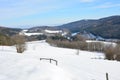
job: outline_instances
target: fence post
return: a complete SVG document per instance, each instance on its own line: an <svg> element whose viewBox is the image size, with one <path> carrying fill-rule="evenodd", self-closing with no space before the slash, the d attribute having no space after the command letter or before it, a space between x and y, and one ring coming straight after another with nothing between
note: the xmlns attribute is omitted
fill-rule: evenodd
<svg viewBox="0 0 120 80"><path fill-rule="evenodd" d="M51 64L52 62L53 60L56 64L56 67L58 65L58 61L50 58L40 58L40 60L49 60Z"/></svg>
<svg viewBox="0 0 120 80"><path fill-rule="evenodd" d="M108 73L106 73L106 80L109 80L108 75Z"/></svg>
<svg viewBox="0 0 120 80"><path fill-rule="evenodd" d="M51 60L50 58L50 64L51 62L52 58Z"/></svg>
<svg viewBox="0 0 120 80"><path fill-rule="evenodd" d="M56 60L56 65L58 65L58 62Z"/></svg>

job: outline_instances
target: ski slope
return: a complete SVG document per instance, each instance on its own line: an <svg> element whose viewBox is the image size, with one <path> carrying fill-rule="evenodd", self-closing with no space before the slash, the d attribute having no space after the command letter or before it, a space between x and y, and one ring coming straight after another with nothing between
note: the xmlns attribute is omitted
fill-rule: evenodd
<svg viewBox="0 0 120 80"><path fill-rule="evenodd" d="M0 80L106 80L105 73L106 75L106 71L109 75L109 80L120 80L120 75L119 70L120 66L120 62L116 61L112 61L104 60L104 56L102 53L83 51L79 50L79 55L76 55L77 51L77 50L74 49L60 48L50 46L49 44L44 41L36 41L32 42L28 42L27 45L27 50L22 54L17 54L14 46L0 46ZM50 65L49 61L45 60L41 60L40 62L40 58L50 58L54 59L58 61L58 65L56 67L55 62L52 62Z"/></svg>

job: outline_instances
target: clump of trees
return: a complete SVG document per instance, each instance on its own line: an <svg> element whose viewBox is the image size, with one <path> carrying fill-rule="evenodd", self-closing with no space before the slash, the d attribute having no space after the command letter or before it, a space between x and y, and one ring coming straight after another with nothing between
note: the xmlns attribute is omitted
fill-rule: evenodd
<svg viewBox="0 0 120 80"><path fill-rule="evenodd" d="M25 41L26 41L24 36L19 35L15 35L11 37L6 35L0 34L0 45L5 46L10 46L15 45L16 47L17 52L20 53L24 52L26 48L26 46Z"/></svg>
<svg viewBox="0 0 120 80"><path fill-rule="evenodd" d="M32 35L30 36L25 36L26 40L28 41L32 41L43 40L47 39L47 36L45 35Z"/></svg>
<svg viewBox="0 0 120 80"><path fill-rule="evenodd" d="M110 60L114 60L116 55L115 52L116 54L115 48L114 48L111 46L107 47L106 47L104 51L105 57L106 59Z"/></svg>
<svg viewBox="0 0 120 80"><path fill-rule="evenodd" d="M19 53L23 53L26 49L26 46L25 41L26 41L24 36L20 35L16 35L11 38L14 40L17 52Z"/></svg>
<svg viewBox="0 0 120 80"><path fill-rule="evenodd" d="M43 40L47 39L47 36L45 35L41 35L37 36L38 41L39 40Z"/></svg>
<svg viewBox="0 0 120 80"><path fill-rule="evenodd" d="M77 49L86 50L87 48L87 44L84 39L81 38L81 36L76 36L76 38L72 38L75 40L66 39L68 38L58 35L60 36L53 36L48 38L47 41L49 43L52 45L60 47L68 48Z"/></svg>
<svg viewBox="0 0 120 80"><path fill-rule="evenodd" d="M12 40L13 39L8 36L3 34L0 34L0 45L8 45L9 46L14 45L14 41Z"/></svg>
<svg viewBox="0 0 120 80"><path fill-rule="evenodd" d="M104 49L104 45L102 43L98 42L91 42L87 43L87 50L92 51L97 51L102 52Z"/></svg>
<svg viewBox="0 0 120 80"><path fill-rule="evenodd" d="M116 44L118 45L114 47L112 46L106 47L104 51L104 52L106 59L111 60L116 60L120 61L120 44Z"/></svg>

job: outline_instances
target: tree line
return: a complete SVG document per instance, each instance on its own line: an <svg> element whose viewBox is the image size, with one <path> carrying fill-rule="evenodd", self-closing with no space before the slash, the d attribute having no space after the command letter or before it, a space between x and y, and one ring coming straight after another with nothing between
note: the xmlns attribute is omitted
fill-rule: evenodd
<svg viewBox="0 0 120 80"><path fill-rule="evenodd" d="M85 41L87 40L83 37L79 35L77 35L68 39L69 38L58 35L55 35L57 36L52 36L47 39L46 41L52 45L54 46L66 48L78 49L82 50L93 51L100 52L104 53L106 59L111 60L116 60L120 61L120 43L116 43L116 46L111 45L113 44L105 45L104 43L98 42L91 42L89 43Z"/></svg>
<svg viewBox="0 0 120 80"><path fill-rule="evenodd" d="M26 41L24 36L19 35L15 35L11 37L3 34L0 34L0 45L3 46L11 46L15 45L17 52L20 53L24 52L26 48L26 44L25 43Z"/></svg>

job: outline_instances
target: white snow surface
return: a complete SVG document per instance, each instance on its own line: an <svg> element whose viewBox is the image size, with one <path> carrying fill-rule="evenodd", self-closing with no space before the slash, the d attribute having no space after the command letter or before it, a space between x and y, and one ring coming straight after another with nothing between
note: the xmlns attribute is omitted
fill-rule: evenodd
<svg viewBox="0 0 120 80"><path fill-rule="evenodd" d="M107 42L103 41L91 40L86 40L87 43L92 43L96 42L101 43L107 46L111 46L115 47L117 44L113 42Z"/></svg>
<svg viewBox="0 0 120 80"><path fill-rule="evenodd" d="M46 28L45 32L48 33L52 33L50 34L54 33L52 34L57 33L61 33L63 31L61 30L47 30Z"/></svg>
<svg viewBox="0 0 120 80"><path fill-rule="evenodd" d="M102 53L83 51L79 50L79 55L76 55L77 51L77 50L74 49L60 48L50 46L49 44L44 41L35 41L33 42L28 42L27 45L27 49L24 53L20 54L21 53L16 53L15 47L13 46L0 46L0 80L106 80L105 74L107 72L109 76L109 80L120 80L120 72L119 70L120 66L120 62L116 61L103 60L104 56ZM58 65L56 66L54 62L50 63L48 62L50 61L41 60L40 62L40 58L50 58L54 59L58 61Z"/></svg>
<svg viewBox="0 0 120 80"><path fill-rule="evenodd" d="M23 30L18 34L21 35L31 36L34 35L43 35L43 33L30 33L26 32L29 30Z"/></svg>
<svg viewBox="0 0 120 80"><path fill-rule="evenodd" d="M24 33L24 35L28 36L37 35L43 35L43 33Z"/></svg>

